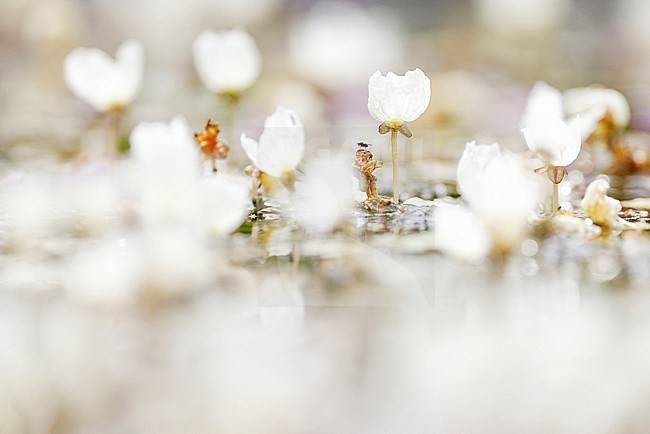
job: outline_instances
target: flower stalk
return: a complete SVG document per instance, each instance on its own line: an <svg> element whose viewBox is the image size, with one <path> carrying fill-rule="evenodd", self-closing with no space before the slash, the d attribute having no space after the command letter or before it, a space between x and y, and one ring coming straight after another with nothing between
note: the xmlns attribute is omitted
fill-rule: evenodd
<svg viewBox="0 0 650 434"><path fill-rule="evenodd" d="M398 158L397 135L397 130L393 129L391 131L391 151L392 163L393 185L393 203L399 203L399 163Z"/></svg>
<svg viewBox="0 0 650 434"><path fill-rule="evenodd" d="M407 72L402 77L390 72L385 76L378 70L370 77L368 87L368 109L371 116L381 123L378 130L380 134L391 133L391 149L393 169L393 200L397 205L399 201L399 192L397 135L398 131L407 138L411 138L412 134L407 125L408 122L412 122L419 118L429 105L431 94L431 82L421 70L417 69Z"/></svg>
<svg viewBox="0 0 650 434"><path fill-rule="evenodd" d="M260 170L254 167L253 168L251 172L251 178L252 186L251 184L252 192L252 201L255 206L257 206L257 203L259 199L260 174Z"/></svg>
<svg viewBox="0 0 650 434"><path fill-rule="evenodd" d="M552 195L552 214L554 215L558 213L559 207L559 185L562 181L566 175L566 170L563 166L559 166L547 165L547 175L553 186Z"/></svg>

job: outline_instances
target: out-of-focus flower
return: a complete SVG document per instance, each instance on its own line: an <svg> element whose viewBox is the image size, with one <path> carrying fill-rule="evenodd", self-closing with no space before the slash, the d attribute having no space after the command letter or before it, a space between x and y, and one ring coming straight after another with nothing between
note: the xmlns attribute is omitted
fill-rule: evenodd
<svg viewBox="0 0 650 434"><path fill-rule="evenodd" d="M492 246L490 236L481 220L474 214L464 207L441 207L434 210L434 248L457 259L473 263L480 263L489 253Z"/></svg>
<svg viewBox="0 0 650 434"><path fill-rule="evenodd" d="M545 129L545 124L554 119L559 119L566 122L573 130L578 131L583 140L589 138L603 121L609 118L614 128L624 128L629 124L631 115L629 106L624 96L619 92L613 89L594 87L577 88L568 90L563 94L557 89L543 82L537 82L530 93L527 102L520 124L521 129L537 126L541 129Z"/></svg>
<svg viewBox="0 0 650 434"><path fill-rule="evenodd" d="M217 32L210 30L204 30L193 43L193 52L196 71L206 87L211 91L218 94L238 93L250 87L259 77L261 69L261 55L256 43L252 36L242 29L235 29L227 31Z"/></svg>
<svg viewBox="0 0 650 434"><path fill-rule="evenodd" d="M593 130L595 124L586 125L575 120L567 124L565 118L562 93L557 89L543 82L537 82L529 95L526 106L520 124L529 149L547 164L557 167L564 167L576 160L581 148L581 137L587 137Z"/></svg>
<svg viewBox="0 0 650 434"><path fill-rule="evenodd" d="M602 227L609 227L614 225L619 221L618 214L622 208L621 202L606 195L611 185L605 179L599 178L590 183L585 192L584 197L581 202L581 206L587 213L590 219L596 224Z"/></svg>
<svg viewBox="0 0 650 434"><path fill-rule="evenodd" d="M310 163L306 166L304 171L306 176L297 183L296 188L295 217L299 224L306 228L319 232L330 232L347 216L353 202L353 196L350 186L351 169L347 162L332 160L323 160Z"/></svg>
<svg viewBox="0 0 650 434"><path fill-rule="evenodd" d="M194 141L193 132L188 123L182 115L177 115L169 122L142 122L133 129L130 135L131 154L139 164L151 171L158 172L167 179L177 182L181 171L185 174L198 176L200 165L199 152Z"/></svg>
<svg viewBox="0 0 650 434"><path fill-rule="evenodd" d="M401 67L401 35L392 16L372 13L354 3L345 1L326 1L316 3L306 15L298 17L290 28L289 39L289 60L293 68L303 77L327 89L339 89L362 83L376 68L392 68Z"/></svg>
<svg viewBox="0 0 650 434"><path fill-rule="evenodd" d="M466 144L466 149L458 164L457 177L462 196L476 215L483 221L491 236L495 248L502 252L507 252L519 241L526 230L528 216L542 200L542 190L538 182L524 172L520 158L511 152L500 150L498 144L478 145L474 142Z"/></svg>
<svg viewBox="0 0 650 434"><path fill-rule="evenodd" d="M243 178L228 175L220 172L217 176L204 177L200 180L197 191L196 211L211 233L218 236L226 236L235 230L243 223L247 216L251 198L249 183Z"/></svg>
<svg viewBox="0 0 650 434"><path fill-rule="evenodd" d="M368 109L372 117L388 126L398 129L406 122L411 122L415 120L425 111L429 104L431 96L431 83L429 78L417 67L415 70L407 71L403 77L390 72L385 76L378 70L370 77L368 87L369 94L368 99Z"/></svg>
<svg viewBox="0 0 650 434"><path fill-rule="evenodd" d="M425 114L427 120L436 128L443 128L494 129L511 123L512 107L503 107L502 98L487 77L478 73L462 70L454 70L435 73L430 76L432 84L432 93L436 97L431 99L430 105ZM495 106L499 106L499 110L485 110L486 106Z"/></svg>
<svg viewBox="0 0 650 434"><path fill-rule="evenodd" d="M581 149L582 139L592 134L598 122L589 117L582 119L578 115L567 124L564 119L563 98L561 93L556 89L542 82L538 82L530 93L525 111L521 121L522 131L529 149L535 153L546 165L546 173L553 186L551 211L554 215L559 208L558 201L559 192L558 186L567 174L565 167L573 163L577 158Z"/></svg>
<svg viewBox="0 0 650 434"><path fill-rule="evenodd" d="M457 182L460 192L464 196L480 192L480 184L483 180L485 167L492 160L501 156L501 151L499 145L495 143L488 145L477 145L476 141L467 143L464 151L458 163L457 170Z"/></svg>
<svg viewBox="0 0 650 434"><path fill-rule="evenodd" d="M177 116L170 122L142 122L131 132L132 162L135 167L130 167L129 187L133 192L138 215L145 224L168 224L172 222L192 226L199 232L221 236L229 233L236 229L245 219L250 199L249 187L245 180L236 178L220 173L216 176L201 178L200 156L190 127L182 116Z"/></svg>
<svg viewBox="0 0 650 434"><path fill-rule="evenodd" d="M151 122L142 122L133 129L130 135L130 140L131 154L136 158L143 161L154 159L163 154L168 153L197 155L193 139L193 133L188 123L182 115L176 115L169 123L157 121Z"/></svg>
<svg viewBox="0 0 650 434"><path fill-rule="evenodd" d="M614 124L618 128L626 128L630 122L631 112L629 105L624 95L614 89L598 87L581 87L567 90L564 94L564 108L567 115L572 116L578 115L582 117L590 116L596 123L602 119L608 114L610 115Z"/></svg>
<svg viewBox="0 0 650 434"><path fill-rule="evenodd" d="M537 124L542 124L550 119L564 119L563 98L561 91L541 81L537 81L528 96L525 108L520 121L520 128L525 128Z"/></svg>
<svg viewBox="0 0 650 434"><path fill-rule="evenodd" d="M144 49L138 41L128 40L119 47L114 60L105 52L96 48L77 48L68 55L64 62L64 77L69 88L78 98L87 103L100 112L123 109L133 101L141 89L144 73Z"/></svg>
<svg viewBox="0 0 650 434"><path fill-rule="evenodd" d="M581 137L578 129L558 118L550 118L542 123L534 124L522 129L526 142L530 150L534 152L539 158L548 164L557 167L564 167L573 163L580 153L581 145Z"/></svg>
<svg viewBox="0 0 650 434"><path fill-rule="evenodd" d="M261 171L271 176L279 178L286 174L291 174L301 161L304 153L305 143L304 129L298 115L292 110L278 106L275 112L266 119L264 130L260 137L259 142L243 134L240 139L242 147L253 164Z"/></svg>
<svg viewBox="0 0 650 434"><path fill-rule="evenodd" d="M306 125L322 125L326 122L327 114L326 98L314 85L304 82L292 80L281 85L275 90L271 102L272 106L277 106L292 107L296 112L300 113L301 119Z"/></svg>
<svg viewBox="0 0 650 434"><path fill-rule="evenodd" d="M476 10L479 22L499 33L520 33L527 34L544 32L558 25L570 7L570 0L528 0L524 1L514 0L474 0Z"/></svg>

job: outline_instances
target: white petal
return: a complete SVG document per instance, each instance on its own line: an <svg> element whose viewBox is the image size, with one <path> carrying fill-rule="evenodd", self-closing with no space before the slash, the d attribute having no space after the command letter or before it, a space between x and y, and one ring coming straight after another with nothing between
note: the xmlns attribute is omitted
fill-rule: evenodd
<svg viewBox="0 0 650 434"><path fill-rule="evenodd" d="M563 119L564 117L562 92L544 82L539 81L535 84L528 97L525 109L520 122L520 128L525 128L534 126L539 124L543 124L549 119Z"/></svg>
<svg viewBox="0 0 650 434"><path fill-rule="evenodd" d="M468 204L471 209L483 222L490 233L493 244L503 251L510 250L520 239L526 230L528 216L538 205L542 199L543 193L539 181L524 172L521 160L518 156L507 151L501 152L498 144L486 145L477 145L473 142L468 144L458 167L458 177L462 190L462 197Z"/></svg>
<svg viewBox="0 0 650 434"><path fill-rule="evenodd" d="M203 198L201 207L203 215L209 219L208 224L216 235L226 235L234 231L243 223L247 216L251 198L249 184L246 180L219 173L215 176L211 176L201 179L200 187L203 194L199 196Z"/></svg>
<svg viewBox="0 0 650 434"><path fill-rule="evenodd" d="M584 116L585 112L594 111L601 114L599 121L606 113L610 113L617 127L624 128L629 124L631 115L629 104L624 96L619 92L613 89L602 88L598 87L584 87L571 89L565 92L564 108L569 116L577 115Z"/></svg>
<svg viewBox="0 0 650 434"><path fill-rule="evenodd" d="M476 195L480 191L481 173L490 160L501 155L499 145L495 143L490 145L477 145L474 141L466 144L466 147L459 161L457 169L457 180L458 186L463 196L469 196Z"/></svg>
<svg viewBox="0 0 650 434"><path fill-rule="evenodd" d="M427 108L430 102L431 94L431 83L428 77L418 68L412 71L407 71L402 82L401 93L405 96L403 120L406 122L412 122L421 116Z"/></svg>
<svg viewBox="0 0 650 434"><path fill-rule="evenodd" d="M294 111L278 106L275 112L266 119L264 131L260 137L257 156L257 167L262 171L274 177L280 177L285 172L294 170L301 161L304 153L305 142L304 131L301 121Z"/></svg>
<svg viewBox="0 0 650 434"><path fill-rule="evenodd" d="M341 221L347 217L353 200L353 195L350 187L351 167L347 161L333 160L321 160L309 163L305 168L305 177L296 186L295 218L303 227L322 232L329 232Z"/></svg>
<svg viewBox="0 0 650 434"><path fill-rule="evenodd" d="M254 139L249 137L243 132L240 137L240 143L246 154L253 164L256 168L257 166L258 142Z"/></svg>
<svg viewBox="0 0 650 434"><path fill-rule="evenodd" d="M584 111L580 114L576 116L570 121L573 128L575 128L579 133L582 139L585 140L589 138L596 128L599 122L606 114L606 109L601 106L595 106L590 109Z"/></svg>
<svg viewBox="0 0 650 434"><path fill-rule="evenodd" d="M369 79L368 92L369 92L368 101L368 109L371 116L380 122L384 122L392 119L384 112L380 100L387 97L383 95L388 84L386 79L378 69Z"/></svg>
<svg viewBox="0 0 650 434"><path fill-rule="evenodd" d="M431 82L419 68L408 72L403 77L390 72L385 77L377 70L369 79L368 92L368 111L377 120L381 122L392 120L398 120L409 122L416 120L428 107L431 95Z"/></svg>
<svg viewBox="0 0 650 434"><path fill-rule="evenodd" d="M581 147L581 138L579 125L568 126L560 119L557 118L545 120L545 123L537 123L522 130L528 146L533 151L544 161L555 166L567 166L573 162L579 154Z"/></svg>
<svg viewBox="0 0 650 434"><path fill-rule="evenodd" d="M133 129L130 135L131 155L138 163L142 169L153 174L158 173L158 176L169 178L175 176L186 178L192 178L197 176L200 164L200 158L198 148L195 142L191 128L183 116L177 115L169 123L163 122L142 122Z"/></svg>

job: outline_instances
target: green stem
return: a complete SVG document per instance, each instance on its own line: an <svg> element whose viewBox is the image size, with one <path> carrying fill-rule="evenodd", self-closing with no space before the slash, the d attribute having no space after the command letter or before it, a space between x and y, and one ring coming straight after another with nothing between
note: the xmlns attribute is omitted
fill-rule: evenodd
<svg viewBox="0 0 650 434"><path fill-rule="evenodd" d="M559 184L553 183L552 208L552 213L553 215L557 214L557 212L559 207L558 202L559 190L558 185Z"/></svg>

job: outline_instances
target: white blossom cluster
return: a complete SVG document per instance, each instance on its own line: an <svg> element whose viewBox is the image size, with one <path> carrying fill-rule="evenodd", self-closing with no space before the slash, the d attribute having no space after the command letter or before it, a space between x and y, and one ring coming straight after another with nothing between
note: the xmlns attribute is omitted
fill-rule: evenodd
<svg viewBox="0 0 650 434"><path fill-rule="evenodd" d="M227 160L208 169L196 128L188 115L138 123L127 133L128 152L90 161L72 161L53 168L8 170L0 182L0 363L0 432L600 432L641 432L650 425L644 388L650 385L650 353L638 344L648 337L647 296L624 298L612 307L602 301L601 286L630 270L630 290L642 292L650 267L637 259L649 243L635 237L621 237L621 254L613 258L605 247L589 245L588 263L565 257L568 227L598 227L598 235L624 230L621 202L607 195L611 184L602 176L587 185L577 212L560 211L548 217L541 210L549 185L535 170L545 169L557 192L570 166L579 164L587 144L621 132L631 123L631 109L619 91L592 86L561 91L539 81L531 90L519 123L521 152L495 142L469 141L454 168L458 198L391 200L360 189L349 155L310 159L309 131L299 110L275 104L254 124L221 124L250 164L245 168ZM380 123L379 134L391 132L394 181L398 172L397 132L411 140L411 129L431 121L426 113L433 96L431 80L419 67L399 74L379 71L402 54L396 46L398 30L377 31L375 16L342 1L314 9L308 20L291 28L288 61L304 77L327 89L343 89L369 77L364 115ZM107 123L123 120L147 85L146 44L131 39L119 46L114 57L97 48L75 48L62 63L68 89ZM245 98L265 72L261 51L251 33L239 29L199 32L190 49L197 78L213 95L232 102ZM494 13L521 17L536 34L549 27L563 8L560 0L549 17L527 14L518 1L481 0L479 21L494 22ZM383 219L400 224L416 213L427 227L415 234L373 230ZM559 244L552 259L541 257L538 231L566 230L548 241L546 253ZM342 70L330 67L345 43L356 59ZM559 258L556 270L540 270L539 263ZM624 334L618 319L625 315L629 323ZM591 276L581 288L578 283L582 272ZM375 201L377 212L360 206Z"/></svg>

